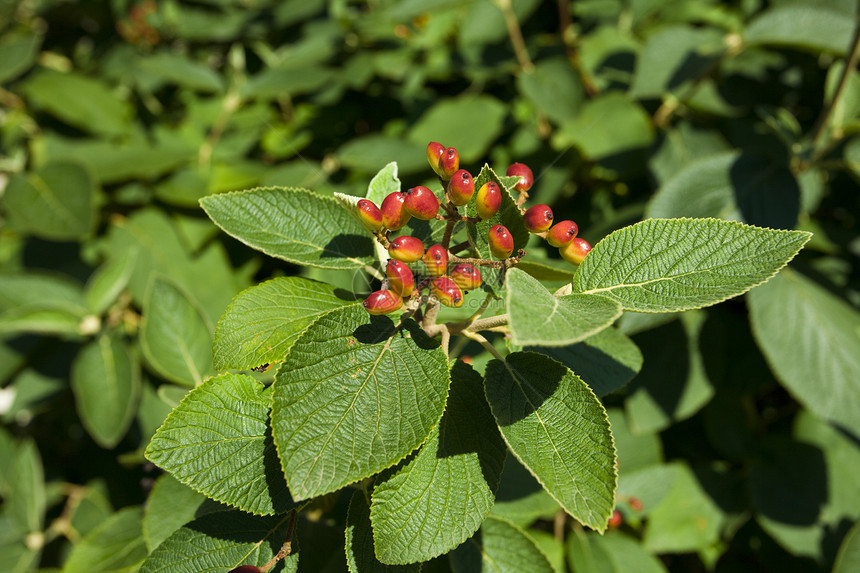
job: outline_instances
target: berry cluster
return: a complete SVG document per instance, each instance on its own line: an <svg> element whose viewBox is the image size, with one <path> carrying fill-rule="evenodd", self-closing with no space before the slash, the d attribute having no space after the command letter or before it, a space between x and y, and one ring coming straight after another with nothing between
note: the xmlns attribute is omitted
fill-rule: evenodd
<svg viewBox="0 0 860 573"><path fill-rule="evenodd" d="M466 262L449 250L449 241L455 224L462 221L477 222L491 218L501 209L502 191L496 181L487 181L476 190L474 177L466 170L460 168L458 150L432 141L427 148L427 159L444 188L444 200L440 199L430 188L421 185L402 191L391 192L378 206L369 199L361 199L356 204L356 214L362 223L387 250L390 258L387 264L383 288L372 293L364 302L365 309L374 316L398 311L409 300L420 300L425 289L440 303L452 307L460 307L465 292L481 287L481 274L476 265L498 266L501 261L511 267L524 255L522 250L512 257L514 249L514 237L506 227L500 224L493 225L488 231L487 244L495 261L470 259ZM527 230L545 237L550 244L557 247L565 259L577 265L591 248L584 240L576 238L577 225L569 220L551 226L553 217L551 209L545 205L537 205L524 212L524 223ZM447 226L443 241L427 248L419 238L404 234L391 238L391 233L401 230L413 217L424 221L435 219L446 221ZM507 169L506 175L520 177L515 188L524 200L534 181L532 172L525 164L515 163ZM473 202L477 217L462 216L459 208ZM417 277L410 265L421 262L421 273Z"/></svg>

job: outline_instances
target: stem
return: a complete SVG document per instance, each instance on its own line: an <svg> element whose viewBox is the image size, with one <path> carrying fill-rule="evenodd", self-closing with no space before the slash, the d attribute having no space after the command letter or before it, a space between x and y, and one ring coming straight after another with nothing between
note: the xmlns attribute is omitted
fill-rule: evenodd
<svg viewBox="0 0 860 573"><path fill-rule="evenodd" d="M210 131L206 141L202 144L198 153L198 162L201 167L208 167L215 147L220 139L232 115L238 110L242 103L241 97L236 89L232 89L225 95L220 112Z"/></svg>
<svg viewBox="0 0 860 573"><path fill-rule="evenodd" d="M575 30L570 12L570 2L567 0L557 0L561 37L566 49L567 56L572 66L577 73L586 92L589 97L593 97L599 94L600 90L595 83L582 64L579 55L578 37Z"/></svg>
<svg viewBox="0 0 860 573"><path fill-rule="evenodd" d="M511 0L496 0L497 7L502 11L514 51L521 68L528 73L534 69L534 65L530 59L520 27L515 14L513 11Z"/></svg>
<svg viewBox="0 0 860 573"><path fill-rule="evenodd" d="M285 558L291 554L291 550L292 538L294 533L297 516L297 510L293 509L291 512L286 534L286 539L280 550L278 552L273 558L260 568L261 573L266 573L275 566L277 562Z"/></svg>
<svg viewBox="0 0 860 573"><path fill-rule="evenodd" d="M474 332L506 326L509 322L509 315L505 314L494 316L476 320L469 325L468 330Z"/></svg>
<svg viewBox="0 0 860 573"><path fill-rule="evenodd" d="M504 362L505 359L486 338L479 334L465 329L461 334L466 337L477 342L489 352L497 359Z"/></svg>

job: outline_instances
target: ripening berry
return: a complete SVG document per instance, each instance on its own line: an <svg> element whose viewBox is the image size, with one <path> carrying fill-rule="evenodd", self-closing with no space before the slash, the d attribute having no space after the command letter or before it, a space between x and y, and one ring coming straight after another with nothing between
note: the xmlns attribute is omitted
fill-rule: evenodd
<svg viewBox="0 0 860 573"><path fill-rule="evenodd" d="M437 142L432 142L428 144L426 151L428 162L433 170L439 175L441 176L439 165L440 160L446 148L441 144Z"/></svg>
<svg viewBox="0 0 860 573"><path fill-rule="evenodd" d="M563 247L568 245L576 236L578 232L578 227L575 222L568 220L564 220L553 225L547 232L546 239L549 244L554 247Z"/></svg>
<svg viewBox="0 0 860 573"><path fill-rule="evenodd" d="M532 233L538 233L548 230L552 224L553 216L551 208L543 203L532 207L525 211L523 221L527 230Z"/></svg>
<svg viewBox="0 0 860 573"><path fill-rule="evenodd" d="M628 499L628 503L631 508L636 511L641 511L645 508L643 503L640 498L635 497L631 497Z"/></svg>
<svg viewBox="0 0 860 573"><path fill-rule="evenodd" d="M459 168L459 155L456 149L452 147L448 147L443 153L439 161L439 169L438 173L441 178L447 182Z"/></svg>
<svg viewBox="0 0 860 573"><path fill-rule="evenodd" d="M391 313L401 308L402 304L402 297L391 290L380 290L371 293L363 303L363 305L367 312L372 315L379 315Z"/></svg>
<svg viewBox="0 0 860 573"><path fill-rule="evenodd" d="M529 167L521 163L514 163L507 168L506 173L507 176L516 176L520 178L514 188L519 192L527 191L532 187L534 180L533 172Z"/></svg>
<svg viewBox="0 0 860 573"><path fill-rule="evenodd" d="M452 307L458 307L462 305L463 301L463 297L461 289L453 280L450 276L443 275L434 279L431 283L431 292L438 299L441 304Z"/></svg>
<svg viewBox="0 0 860 573"><path fill-rule="evenodd" d="M429 220L435 218L439 210L440 203L435 194L428 188L424 186L416 186L405 191L404 209L412 216L421 220Z"/></svg>
<svg viewBox="0 0 860 573"><path fill-rule="evenodd" d="M389 288L401 297L408 297L414 292L414 276L412 270L403 262L395 259L391 259L387 262L386 273L389 283Z"/></svg>
<svg viewBox="0 0 860 573"><path fill-rule="evenodd" d="M407 235L403 235L394 239L389 243L388 252L391 257L400 261L407 263L415 262L421 259L425 251L424 246L421 240L415 237Z"/></svg>
<svg viewBox="0 0 860 573"><path fill-rule="evenodd" d="M581 264L585 257L590 251L592 247L588 242L581 238L577 237L572 240L568 245L559 249L559 252L566 261L577 265Z"/></svg>
<svg viewBox="0 0 860 573"><path fill-rule="evenodd" d="M514 241L513 237L507 228L501 225L495 225L490 228L488 235L488 241L491 252L493 256L499 259L505 259L510 256L513 251L514 245Z"/></svg>
<svg viewBox="0 0 860 573"><path fill-rule="evenodd" d="M452 267L450 275L452 279L462 291L469 291L480 287L482 283L482 279L480 271L472 264L462 263Z"/></svg>
<svg viewBox="0 0 860 573"><path fill-rule="evenodd" d="M608 521L608 526L611 528L617 528L622 524L623 518L622 514L618 510L614 510Z"/></svg>
<svg viewBox="0 0 860 573"><path fill-rule="evenodd" d="M446 249L440 245L434 245L428 248L422 259L427 269L428 275L436 277L443 275L447 269L448 261L448 254Z"/></svg>
<svg viewBox="0 0 860 573"><path fill-rule="evenodd" d="M493 181L489 181L481 186L477 191L476 204L477 215L482 219L488 219L494 216L498 211L501 205L501 191L497 184Z"/></svg>
<svg viewBox="0 0 860 573"><path fill-rule="evenodd" d="M242 565L230 570L230 573L260 573L260 568L252 565Z"/></svg>
<svg viewBox="0 0 860 573"><path fill-rule="evenodd" d="M405 194L396 191L389 194L383 201L380 208L383 226L388 229L394 231L398 230L405 226L412 217L404 208Z"/></svg>
<svg viewBox="0 0 860 573"><path fill-rule="evenodd" d="M363 225L370 231L373 232L380 230L383 225L381 211L372 201L365 199L361 199L357 203L358 216Z"/></svg>
<svg viewBox="0 0 860 573"><path fill-rule="evenodd" d="M466 205L471 199L474 194L474 180L470 173L464 169L460 169L453 174L447 186L447 194L449 199L454 205L459 206Z"/></svg>

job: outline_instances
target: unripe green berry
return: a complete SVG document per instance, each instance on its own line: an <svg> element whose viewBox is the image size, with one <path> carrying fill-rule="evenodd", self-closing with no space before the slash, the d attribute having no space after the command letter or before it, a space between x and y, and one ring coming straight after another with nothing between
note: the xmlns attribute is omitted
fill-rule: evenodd
<svg viewBox="0 0 860 573"><path fill-rule="evenodd" d="M448 261L448 254L446 249L440 245L434 245L428 248L422 259L430 276L438 277L444 274L447 269Z"/></svg>
<svg viewBox="0 0 860 573"><path fill-rule="evenodd" d="M252 565L242 565L230 570L230 573L260 573L260 568Z"/></svg>
<svg viewBox="0 0 860 573"><path fill-rule="evenodd" d="M386 196L380 207L383 226L388 229L394 231L398 230L405 226L411 218L411 215L404 209L405 195L399 191L395 191Z"/></svg>
<svg viewBox="0 0 860 573"><path fill-rule="evenodd" d="M394 239L389 243L388 252L391 257L403 262L410 263L420 260L424 254L425 250L422 241L418 238L407 235L403 235Z"/></svg>
<svg viewBox="0 0 860 573"><path fill-rule="evenodd" d="M428 162L433 170L439 175L441 176L442 174L439 167L440 160L445 151L445 147L441 144L437 142L432 142L428 144L426 151Z"/></svg>
<svg viewBox="0 0 860 573"><path fill-rule="evenodd" d="M590 251L592 247L588 242L581 238L577 237L572 240L568 245L559 249L560 254L568 263L579 265Z"/></svg>
<svg viewBox="0 0 860 573"><path fill-rule="evenodd" d="M372 315L381 315L390 313L396 311L402 307L402 298L398 294L391 290L380 290L371 293L363 303L363 305L367 312Z"/></svg>
<svg viewBox="0 0 860 573"><path fill-rule="evenodd" d="M554 247L566 247L575 238L578 232L578 227L575 222L568 220L564 220L553 225L547 232L546 239L549 244Z"/></svg>
<svg viewBox="0 0 860 573"><path fill-rule="evenodd" d="M462 206L467 204L471 199L474 194L474 180L471 174L463 168L454 173L447 185L447 194L450 201L457 206Z"/></svg>
<svg viewBox="0 0 860 573"><path fill-rule="evenodd" d="M428 188L424 186L416 186L405 191L404 209L412 216L421 220L429 220L435 218L439 210L440 204L438 199L434 193Z"/></svg>
<svg viewBox="0 0 860 573"><path fill-rule="evenodd" d="M506 173L507 176L515 176L520 178L514 188L519 192L527 191L533 186L534 178L532 170L524 164L520 163L514 163L507 168Z"/></svg>
<svg viewBox="0 0 860 573"><path fill-rule="evenodd" d="M370 231L373 232L380 230L383 225L381 211L372 201L365 199L361 199L357 203L358 216L363 225Z"/></svg>
<svg viewBox="0 0 860 573"><path fill-rule="evenodd" d="M525 211L523 222L527 230L532 233L538 233L548 230L552 224L553 216L551 208L543 203L532 207Z"/></svg>
<svg viewBox="0 0 860 573"><path fill-rule="evenodd" d="M445 181L449 180L459 168L459 155L456 149L452 147L446 148L440 159L439 164L439 177Z"/></svg>
<svg viewBox="0 0 860 573"><path fill-rule="evenodd" d="M488 235L488 241L491 252L493 256L499 259L505 259L510 256L513 251L514 245L514 241L513 237L507 228L501 225L495 225L490 228Z"/></svg>
<svg viewBox="0 0 860 573"><path fill-rule="evenodd" d="M465 263L461 263L453 267L450 274L451 278L460 288L463 292L475 289L480 287L482 283L482 279L480 271L473 265Z"/></svg>
<svg viewBox="0 0 860 573"><path fill-rule="evenodd" d="M463 296L460 288L453 280L450 276L444 275L434 279L431 283L431 293L438 299L441 304L452 307L458 307L462 305L463 301Z"/></svg>
<svg viewBox="0 0 860 573"><path fill-rule="evenodd" d="M401 297L408 297L414 292L414 276L412 270L403 262L395 259L391 259L387 262L386 273L389 283L389 288Z"/></svg>
<svg viewBox="0 0 860 573"><path fill-rule="evenodd" d="M478 189L476 199L476 208L478 216L482 219L488 219L494 216L498 211L501 205L501 191L497 184L493 181L486 182Z"/></svg>

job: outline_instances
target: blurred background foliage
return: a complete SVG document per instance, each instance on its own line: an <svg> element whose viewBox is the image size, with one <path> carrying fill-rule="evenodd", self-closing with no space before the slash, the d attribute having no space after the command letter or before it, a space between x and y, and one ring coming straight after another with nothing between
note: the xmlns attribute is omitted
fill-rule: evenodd
<svg viewBox="0 0 860 573"><path fill-rule="evenodd" d="M537 175L532 202L549 203L558 217L575 219L590 242L643 217L718 216L766 226L812 230L816 235L794 265L806 307L778 306L780 292L761 299L752 330L745 299L677 317L624 316L619 327L641 347L629 360L645 366L627 387L605 398L619 451L621 525L602 538L557 518L557 504L509 457L495 512L524 528L561 571L697 571L857 571L860 534L846 535L860 516L860 407L858 237L860 152L860 86L856 0L557 0L141 0L3 0L0 5L0 494L0 560L7 571L134 571L148 551L191 516L200 498L164 477L141 454L151 435L187 391L213 372L210 345L214 325L234 295L251 284L300 269L255 253L217 230L197 205L203 195L260 186L304 187L323 193L363 194L371 175L395 160L405 186L429 181L424 149L431 139L459 149L462 163L476 173L485 161L501 173L513 160L528 163ZM307 540L300 571L343 571L343 504L338 500L309 512L297 535ZM353 280L332 271L302 271L308 276L348 287ZM558 259L537 240L530 246L532 258ZM172 520L152 510L166 498L176 510ZM445 572L453 565L441 558L424 569ZM629 495L642 499L642 510L629 507Z"/></svg>

